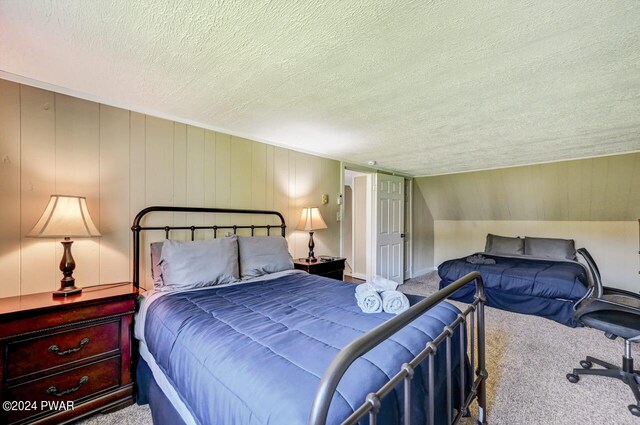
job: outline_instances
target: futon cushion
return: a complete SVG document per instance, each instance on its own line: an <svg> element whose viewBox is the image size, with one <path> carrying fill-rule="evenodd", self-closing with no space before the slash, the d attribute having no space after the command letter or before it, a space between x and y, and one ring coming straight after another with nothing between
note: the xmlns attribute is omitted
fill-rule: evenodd
<svg viewBox="0 0 640 425"><path fill-rule="evenodd" d="M255 277L286 270L290 270L294 268L293 261L288 249L287 240L281 236L266 236L244 237L238 237L240 264L240 271L242 279Z"/></svg>
<svg viewBox="0 0 640 425"><path fill-rule="evenodd" d="M485 252L495 254L518 255L522 255L525 253L524 246L524 239L517 237L505 237L497 235L488 234L486 239Z"/></svg>
<svg viewBox="0 0 640 425"><path fill-rule="evenodd" d="M158 289L164 291L173 291L190 289L234 282L239 280L238 251L238 240L236 235L229 237L197 241L182 242L173 240L167 240L163 243L160 266L164 285Z"/></svg>
<svg viewBox="0 0 640 425"><path fill-rule="evenodd" d="M524 244L524 254L542 258L547 258L559 260L576 260L576 254L575 243L573 239L538 238L530 237L525 237Z"/></svg>

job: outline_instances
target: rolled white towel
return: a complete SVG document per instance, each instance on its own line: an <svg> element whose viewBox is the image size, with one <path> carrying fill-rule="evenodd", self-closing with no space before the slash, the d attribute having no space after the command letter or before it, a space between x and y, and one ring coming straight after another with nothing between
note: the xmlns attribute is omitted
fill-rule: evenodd
<svg viewBox="0 0 640 425"><path fill-rule="evenodd" d="M367 283L356 285L355 296L357 300L357 304L363 312L368 313L378 313L382 311L382 300L380 296L372 286Z"/></svg>
<svg viewBox="0 0 640 425"><path fill-rule="evenodd" d="M398 283L394 281L376 275L373 280L371 284L374 289L379 292L387 291L396 290L398 286Z"/></svg>
<svg viewBox="0 0 640 425"><path fill-rule="evenodd" d="M384 312L394 314L399 314L407 310L410 306L408 298L402 293L394 290L386 291L381 293L382 303L383 308Z"/></svg>

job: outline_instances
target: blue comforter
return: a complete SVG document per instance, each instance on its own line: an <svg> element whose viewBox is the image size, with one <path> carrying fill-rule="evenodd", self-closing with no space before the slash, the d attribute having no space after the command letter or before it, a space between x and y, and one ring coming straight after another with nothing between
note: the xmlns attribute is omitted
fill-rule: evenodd
<svg viewBox="0 0 640 425"><path fill-rule="evenodd" d="M437 268L441 279L440 289L472 271L478 271L483 278L487 299L487 305L511 311L545 317L570 326L579 326L572 316L574 304L587 294L588 286L585 268L576 262L535 259L523 257L509 257L492 255L482 253L485 257L494 259L497 264L471 264L464 258L445 261ZM466 302L473 301L474 287L470 284L453 295L451 299Z"/></svg>
<svg viewBox="0 0 640 425"><path fill-rule="evenodd" d="M387 314L364 314L357 307L352 284L306 274L294 274L271 280L228 287L169 294L158 299L149 306L145 327L145 339L149 350L199 424L266 424L301 425L307 423L311 404L321 377L329 364L340 348L391 317ZM353 364L344 377L332 402L328 424L339 423L364 401L366 394L377 389L391 376L399 371L399 366L413 357L424 348L426 342L436 337L458 314L458 309L444 301ZM418 369L413 386L412 423L425 423L428 382L427 365ZM385 398L379 424L400 424L402 416L403 394L401 387ZM436 415L438 423L443 423L446 417L444 355L441 349L436 357ZM453 374L454 406L459 389L457 366ZM459 365L458 350L454 350L453 365ZM465 374L469 375L468 365L465 359Z"/></svg>

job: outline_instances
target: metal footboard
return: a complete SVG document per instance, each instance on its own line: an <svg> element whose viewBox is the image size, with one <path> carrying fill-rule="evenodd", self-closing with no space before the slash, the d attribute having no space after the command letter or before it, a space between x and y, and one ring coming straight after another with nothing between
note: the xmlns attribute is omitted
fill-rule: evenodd
<svg viewBox="0 0 640 425"><path fill-rule="evenodd" d="M427 359L429 376L428 425L435 425L435 355L444 341L446 353L446 376L448 424L457 424L463 416L468 415L471 403L476 399L478 404L478 424L487 424L486 413L486 384L487 374L485 362L485 331L484 310L485 298L483 282L479 273L472 272L418 303L405 312L391 319L352 342L340 351L324 373L314 399L308 425L325 425L332 398L342 377L352 363L471 281L475 280L476 294L473 302L451 323L412 360L402 365L399 372L395 375L376 392L368 394L363 404L341 423L342 425L355 424L368 414L370 425L376 425L382 399L404 381L404 425L411 425L411 383L415 368ZM469 322L470 360L476 376L472 384L469 394L465 397L465 367L466 355L465 332L461 329L459 341L453 341L454 330L459 326L465 326ZM459 350L461 366L460 405L453 406L452 393L452 352L455 348ZM455 407L456 412L455 416L451 413ZM475 342L477 333L477 347Z"/></svg>

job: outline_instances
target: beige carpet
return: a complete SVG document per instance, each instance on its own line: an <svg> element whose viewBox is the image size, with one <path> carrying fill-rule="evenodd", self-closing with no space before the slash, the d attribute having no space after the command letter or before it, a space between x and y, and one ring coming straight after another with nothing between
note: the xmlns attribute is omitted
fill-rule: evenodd
<svg viewBox="0 0 640 425"><path fill-rule="evenodd" d="M586 328L573 329L542 318L528 316L487 308L486 313L488 387L488 419L490 424L501 425L574 425L640 425L640 419L631 415L626 407L635 400L629 388L620 381L598 377L583 377L578 384L570 384L564 376L588 354L616 364L620 364L624 345L622 340L610 341L600 332ZM151 425L151 417L147 406L133 406L108 415L97 415L81 423L86 425L129 424ZM434 272L405 282L401 288L403 292L422 295L429 295L436 291L438 279ZM636 363L640 364L638 349L634 346Z"/></svg>
<svg viewBox="0 0 640 425"><path fill-rule="evenodd" d="M152 425L151 413L148 405L142 406L138 406L134 404L121 410L108 414L97 414L77 423L79 425Z"/></svg>
<svg viewBox="0 0 640 425"><path fill-rule="evenodd" d="M588 354L614 364L620 364L624 348L624 340L609 341L601 332L584 328L570 328L547 319L513 313L486 307L487 369L489 374L488 385L488 419L490 424L501 425L522 425L537 424L562 425L566 424L597 425L640 425L640 419L631 415L627 408L634 400L631 390L621 381L599 377L584 377L576 384L569 383L565 377ZM439 280L436 271L408 281L401 287L403 292L428 296L436 291ZM637 345L633 350L636 363L640 362Z"/></svg>

